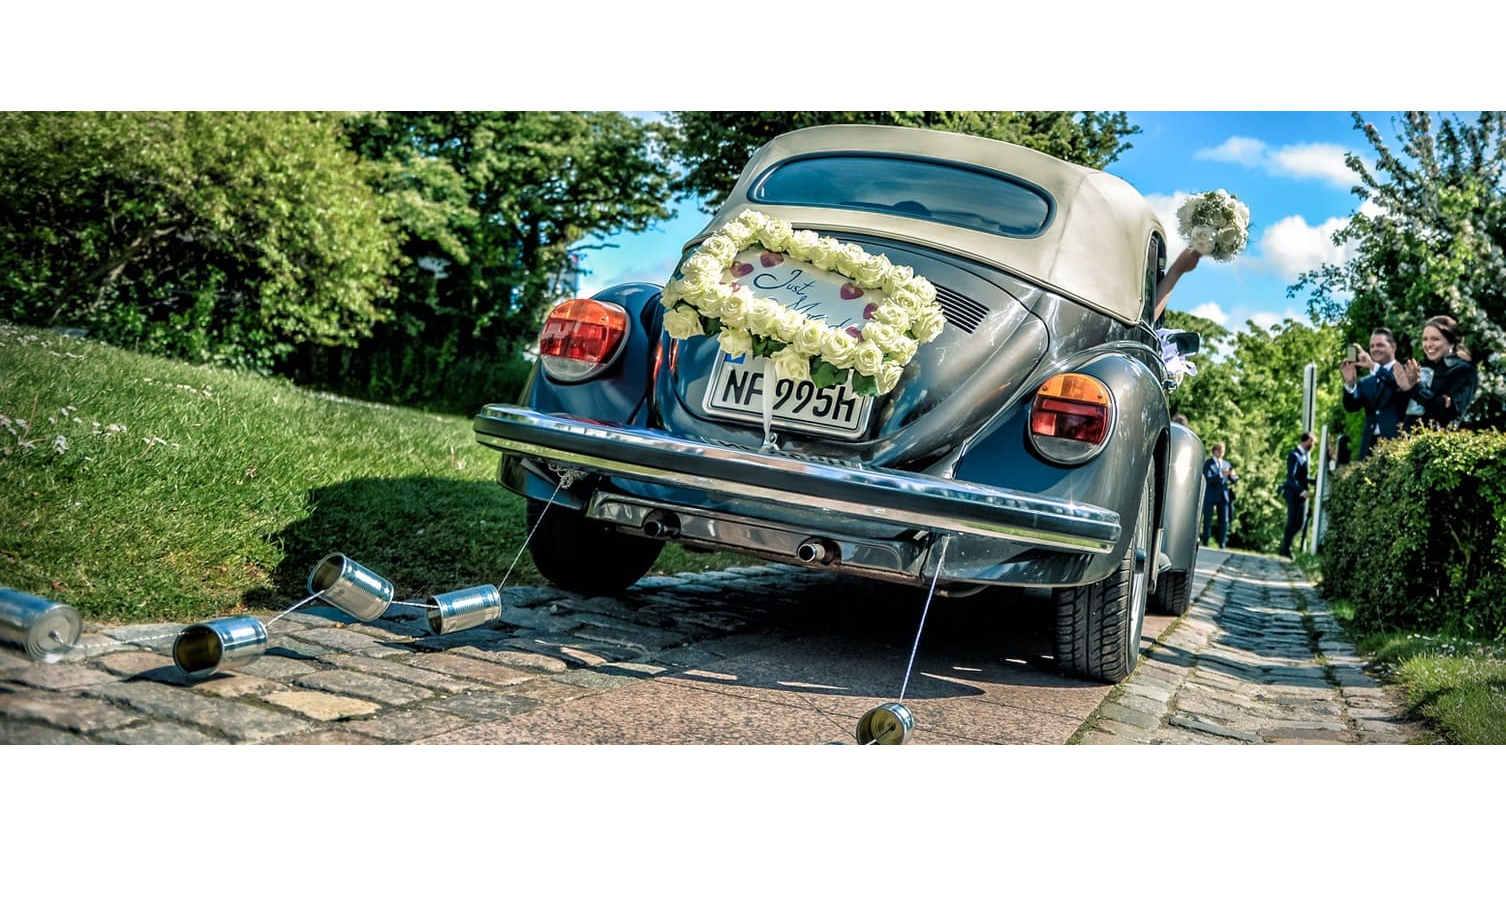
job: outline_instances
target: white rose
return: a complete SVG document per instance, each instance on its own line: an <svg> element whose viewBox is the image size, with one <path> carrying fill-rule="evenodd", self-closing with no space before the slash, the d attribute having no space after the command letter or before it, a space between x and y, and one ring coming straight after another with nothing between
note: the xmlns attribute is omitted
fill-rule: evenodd
<svg viewBox="0 0 1506 900"><path fill-rule="evenodd" d="M802 261L807 261L812 258L820 241L820 236L815 232L807 230L794 231L786 242L784 253L789 256Z"/></svg>
<svg viewBox="0 0 1506 900"><path fill-rule="evenodd" d="M661 305L667 310L672 310L679 302L682 295L682 282L678 279L672 279L665 286L660 299Z"/></svg>
<svg viewBox="0 0 1506 900"><path fill-rule="evenodd" d="M933 305L926 307L916 314L912 320L910 332L920 344L928 342L940 335L946 323L944 312L938 307Z"/></svg>
<svg viewBox="0 0 1506 900"><path fill-rule="evenodd" d="M874 321L870 321L862 330L864 339L877 345L887 355L898 347L898 343L902 336L896 329L889 325Z"/></svg>
<svg viewBox="0 0 1506 900"><path fill-rule="evenodd" d="M901 334L895 342L886 352L887 358L893 362L902 366L909 363L918 350L919 344L916 340Z"/></svg>
<svg viewBox="0 0 1506 900"><path fill-rule="evenodd" d="M786 343L792 343L800 330L809 319L804 313L787 307L779 306L779 311L776 315L774 322L775 331L773 336Z"/></svg>
<svg viewBox="0 0 1506 900"><path fill-rule="evenodd" d="M719 281L726 266L710 254L698 251L695 255L682 266L682 273L687 280L701 280L709 278L713 282Z"/></svg>
<svg viewBox="0 0 1506 900"><path fill-rule="evenodd" d="M1216 233L1214 229L1205 225L1199 225L1192 228L1187 236L1190 245L1194 250L1203 255L1211 255L1213 249Z"/></svg>
<svg viewBox="0 0 1506 900"><path fill-rule="evenodd" d="M926 278L917 276L913 281L910 287L911 291L917 295L925 304L932 304L936 302L936 290L933 284Z"/></svg>
<svg viewBox="0 0 1506 900"><path fill-rule="evenodd" d="M808 356L799 352L792 344L776 352L771 357L775 365L776 376L780 378L788 378L797 382L810 380L810 361Z"/></svg>
<svg viewBox="0 0 1506 900"><path fill-rule="evenodd" d="M746 328L748 312L753 298L747 291L732 291L728 288L727 295L718 302L718 317L727 328Z"/></svg>
<svg viewBox="0 0 1506 900"><path fill-rule="evenodd" d="M852 366L862 375L874 376L880 370L884 363L884 351L874 343L864 339L858 343L853 355Z"/></svg>
<svg viewBox="0 0 1506 900"><path fill-rule="evenodd" d="M901 332L909 330L912 316L902 304L891 302L880 305L875 311L872 320L892 327Z"/></svg>
<svg viewBox="0 0 1506 900"><path fill-rule="evenodd" d="M882 395L892 391L897 384L903 372L903 366L892 364L885 364L875 376L876 388L878 393Z"/></svg>
<svg viewBox="0 0 1506 900"><path fill-rule="evenodd" d="M822 237L815 242L810 258L811 263L821 269L831 271L836 268L838 258L841 252L841 243L830 237Z"/></svg>
<svg viewBox="0 0 1506 900"><path fill-rule="evenodd" d="M736 255L741 249L736 241L724 234L715 234L701 244L699 252L714 257L723 269L731 265Z"/></svg>
<svg viewBox="0 0 1506 900"><path fill-rule="evenodd" d="M807 355L819 355L822 351L824 337L829 329L820 321L808 319L795 333L792 345Z"/></svg>
<svg viewBox="0 0 1506 900"><path fill-rule="evenodd" d="M884 284L891 265L885 256L879 255L869 255L856 269L854 276L859 285L867 289L874 289L879 288Z"/></svg>
<svg viewBox="0 0 1506 900"><path fill-rule="evenodd" d="M891 265L885 275L883 286L884 290L891 295L903 290L909 290L915 276L912 268L905 266L897 266Z"/></svg>
<svg viewBox="0 0 1506 900"><path fill-rule="evenodd" d="M755 229L739 220L724 225L718 232L734 242L740 248L746 248L754 239Z"/></svg>
<svg viewBox="0 0 1506 900"><path fill-rule="evenodd" d="M845 331L836 329L827 329L823 335L820 353L823 359L840 368L846 368L851 366L858 346L858 341Z"/></svg>
<svg viewBox="0 0 1506 900"><path fill-rule="evenodd" d="M768 219L766 215L754 209L744 209L734 221L738 224L746 227L751 231L755 232L762 227Z"/></svg>
<svg viewBox="0 0 1506 900"><path fill-rule="evenodd" d="M794 233L791 224L785 220L766 217L764 222L755 232L756 239L765 249L776 252L780 252L784 250Z"/></svg>
<svg viewBox="0 0 1506 900"><path fill-rule="evenodd" d="M742 328L725 328L717 335L717 340L722 350L734 357L742 356L752 352L753 338L750 332Z"/></svg>
<svg viewBox="0 0 1506 900"><path fill-rule="evenodd" d="M854 278L871 256L859 246L851 244L843 244L837 250L835 262L837 271L850 278Z"/></svg>
<svg viewBox="0 0 1506 900"><path fill-rule="evenodd" d="M676 340L684 340L690 337L705 334L699 314L689 306L683 304L665 313L663 322L665 330Z"/></svg>
<svg viewBox="0 0 1506 900"><path fill-rule="evenodd" d="M746 327L756 335L768 337L776 336L776 321L785 308L773 301L765 298L755 298L750 301L745 315Z"/></svg>

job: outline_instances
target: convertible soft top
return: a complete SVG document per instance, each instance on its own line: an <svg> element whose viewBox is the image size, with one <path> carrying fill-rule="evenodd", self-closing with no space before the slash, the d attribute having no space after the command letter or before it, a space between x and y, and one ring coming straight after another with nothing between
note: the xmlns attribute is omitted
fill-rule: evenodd
<svg viewBox="0 0 1506 900"><path fill-rule="evenodd" d="M995 266L1131 324L1148 313L1145 295L1146 253L1151 233L1166 233L1146 200L1127 183L1113 175L1006 142L964 134L892 126L832 125L797 130L775 137L753 155L726 201L703 231L685 246L691 247L749 207L792 222L795 227L823 232L846 231L925 245ZM1054 196L1056 213L1042 233L1026 239L871 210L756 203L749 198L755 182L770 166L793 157L841 152L876 153L955 162L999 172L1033 184Z"/></svg>

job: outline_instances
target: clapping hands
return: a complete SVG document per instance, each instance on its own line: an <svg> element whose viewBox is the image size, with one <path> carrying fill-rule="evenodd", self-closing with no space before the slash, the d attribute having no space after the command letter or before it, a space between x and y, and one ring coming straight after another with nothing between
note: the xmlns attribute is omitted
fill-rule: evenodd
<svg viewBox="0 0 1506 900"><path fill-rule="evenodd" d="M1393 375L1399 388L1403 390L1410 390L1420 381L1420 366L1415 358L1403 361L1398 361L1393 367Z"/></svg>

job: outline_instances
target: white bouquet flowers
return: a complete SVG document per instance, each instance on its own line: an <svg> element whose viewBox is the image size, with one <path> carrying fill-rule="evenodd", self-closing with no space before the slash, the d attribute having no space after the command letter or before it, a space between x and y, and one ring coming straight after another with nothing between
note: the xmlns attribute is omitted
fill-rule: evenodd
<svg viewBox="0 0 1506 900"><path fill-rule="evenodd" d="M1227 191L1221 189L1193 195L1187 199L1177 211L1178 231L1192 249L1219 262L1227 262L1239 254L1247 244L1250 220L1248 207Z"/></svg>

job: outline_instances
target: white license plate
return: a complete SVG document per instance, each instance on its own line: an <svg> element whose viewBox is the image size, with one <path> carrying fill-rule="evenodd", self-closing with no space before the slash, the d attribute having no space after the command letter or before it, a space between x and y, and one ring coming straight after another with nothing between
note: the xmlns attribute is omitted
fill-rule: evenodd
<svg viewBox="0 0 1506 900"><path fill-rule="evenodd" d="M849 383L819 389L812 382L778 378L769 399L772 406L772 421L776 426L798 431L848 437L858 436L866 430L873 398L857 394ZM750 364L747 356L734 358L723 352L719 355L702 405L710 415L762 423L764 414L765 373L763 359L755 358Z"/></svg>

